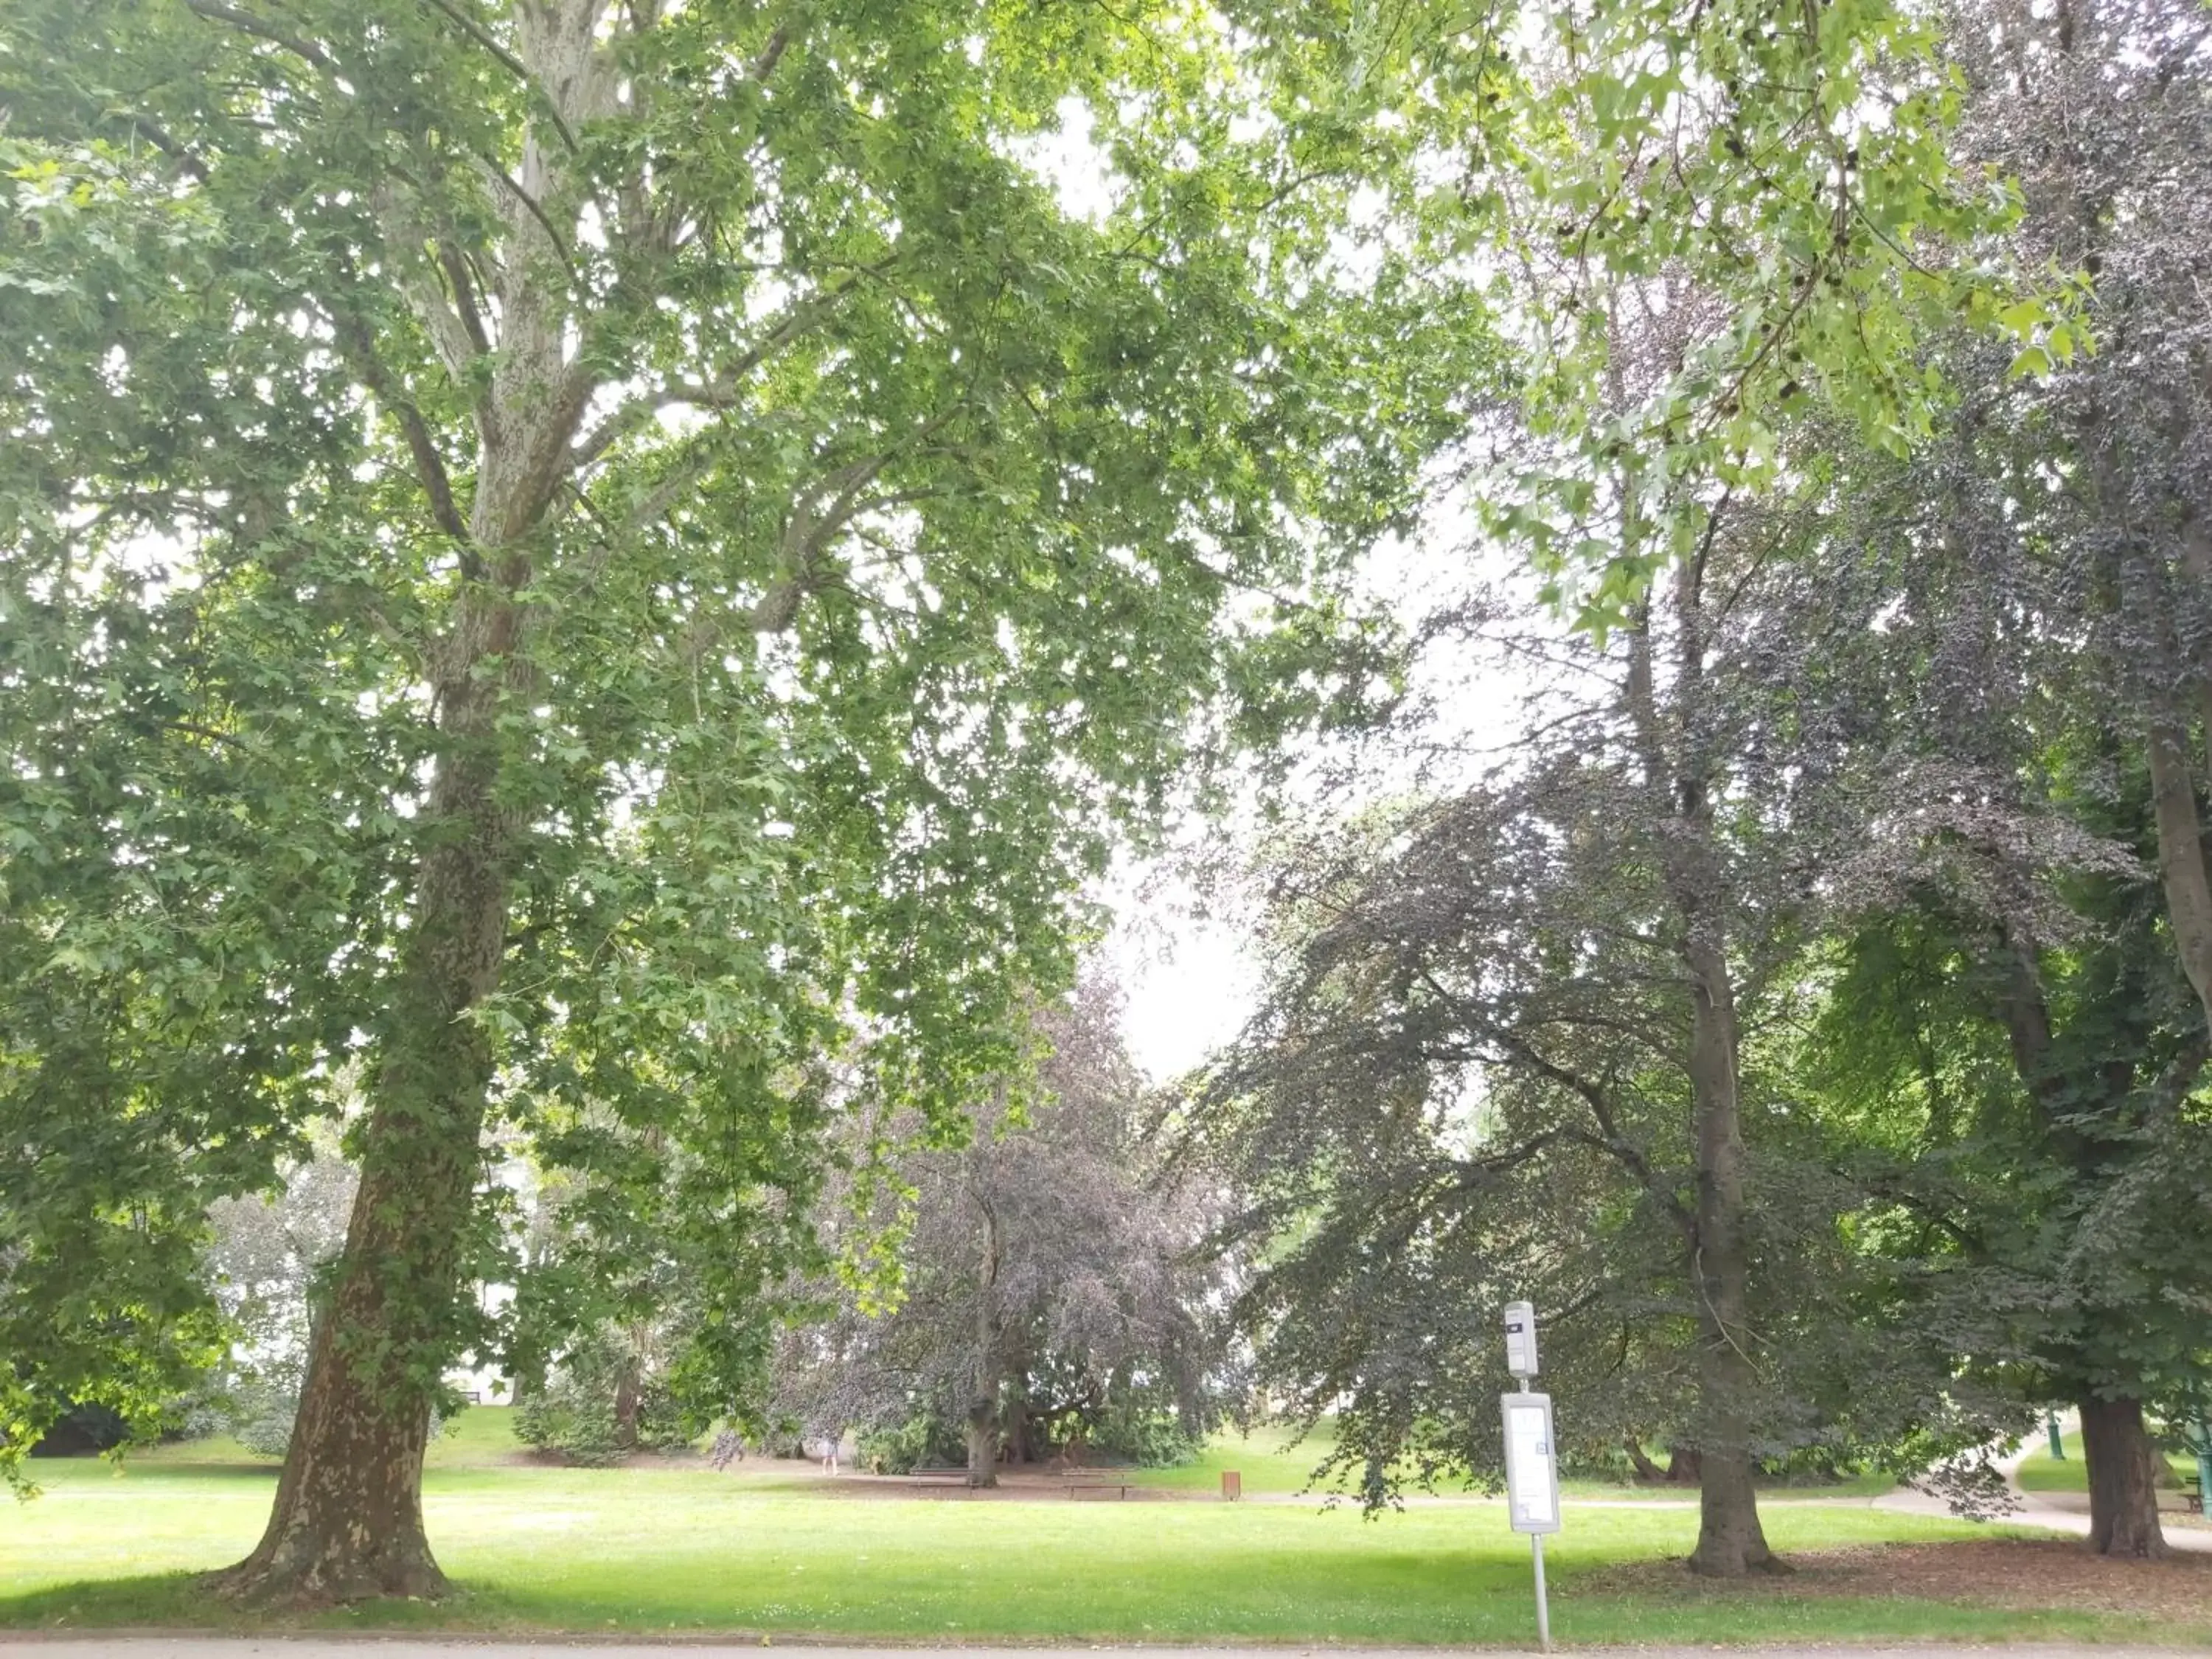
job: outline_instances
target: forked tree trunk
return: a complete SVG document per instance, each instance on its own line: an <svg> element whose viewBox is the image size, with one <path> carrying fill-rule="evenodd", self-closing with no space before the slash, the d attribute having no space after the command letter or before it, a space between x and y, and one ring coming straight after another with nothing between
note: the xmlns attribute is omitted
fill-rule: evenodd
<svg viewBox="0 0 2212 1659"><path fill-rule="evenodd" d="M2158 1515L2154 1472L2159 1456L2146 1430L2140 1399L2084 1397L2080 1403L2082 1446L2089 1487L2091 1511L2090 1547L2100 1555L2157 1559L2169 1553Z"/></svg>
<svg viewBox="0 0 2212 1659"><path fill-rule="evenodd" d="M1683 1485L1698 1484L1702 1479L1701 1459L1695 1447L1678 1445L1671 1448L1666 1478L1670 1484Z"/></svg>
<svg viewBox="0 0 2212 1659"><path fill-rule="evenodd" d="M1648 1484L1660 1484L1667 1480L1667 1474L1644 1451L1638 1437L1632 1434L1625 1438L1625 1449L1634 1470L1636 1480Z"/></svg>

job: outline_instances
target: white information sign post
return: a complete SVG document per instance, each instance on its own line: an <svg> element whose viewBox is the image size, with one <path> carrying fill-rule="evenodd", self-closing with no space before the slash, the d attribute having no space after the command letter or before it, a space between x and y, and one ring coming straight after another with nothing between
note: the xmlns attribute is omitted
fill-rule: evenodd
<svg viewBox="0 0 2212 1659"><path fill-rule="evenodd" d="M1538 1536L1561 1531L1556 1457L1553 1451L1552 1402L1547 1394L1511 1393L1502 1395L1509 1506L1513 1529Z"/></svg>
<svg viewBox="0 0 2212 1659"><path fill-rule="evenodd" d="M1537 1625L1540 1649L1549 1651L1548 1609L1543 1554L1544 1536L1562 1530L1552 1406L1549 1395L1525 1390L1534 1374L1536 1357L1534 1310L1527 1303L1515 1303L1506 1309L1509 1364L1522 1389L1501 1395L1510 1523L1514 1530L1531 1535Z"/></svg>

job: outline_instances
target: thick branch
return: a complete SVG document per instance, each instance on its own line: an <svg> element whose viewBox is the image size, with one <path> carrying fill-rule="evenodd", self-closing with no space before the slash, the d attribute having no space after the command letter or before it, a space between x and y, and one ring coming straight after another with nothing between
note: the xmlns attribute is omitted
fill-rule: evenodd
<svg viewBox="0 0 2212 1659"><path fill-rule="evenodd" d="M178 165L180 170L201 183L207 182L210 175L204 165L192 150L176 140L157 124L144 115L133 112L127 118L132 129Z"/></svg>
<svg viewBox="0 0 2212 1659"><path fill-rule="evenodd" d="M337 64L319 47L237 8L212 0L181 0L187 9L204 18L226 24L234 29L277 46L334 76L340 73Z"/></svg>
<svg viewBox="0 0 2212 1659"><path fill-rule="evenodd" d="M471 287L451 248L431 234L399 186L380 185L374 198L376 218L398 264L398 285L427 331L441 362L458 383L465 383L473 362L490 348L474 305ZM418 263L423 253L430 252L454 289L450 297Z"/></svg>
<svg viewBox="0 0 2212 1659"><path fill-rule="evenodd" d="M534 85L529 70L524 64L462 11L445 0L422 0L425 3L446 17L478 46L483 48L527 88ZM549 98L544 99L545 111L567 149L573 153L577 148L574 136Z"/></svg>
<svg viewBox="0 0 2212 1659"><path fill-rule="evenodd" d="M447 471L426 421L412 401L404 396L379 356L367 326L343 306L327 305L336 338L349 366L380 401L398 418L420 481L438 526L463 547L465 562L473 561L467 525L456 503Z"/></svg>
<svg viewBox="0 0 2212 1659"><path fill-rule="evenodd" d="M487 354L492 349L467 264L451 242L441 237L437 245L437 257L451 286L454 309L476 354Z"/></svg>
<svg viewBox="0 0 2212 1659"><path fill-rule="evenodd" d="M792 41L788 27L779 27L773 33L749 70L749 77L757 83L764 83L775 69Z"/></svg>

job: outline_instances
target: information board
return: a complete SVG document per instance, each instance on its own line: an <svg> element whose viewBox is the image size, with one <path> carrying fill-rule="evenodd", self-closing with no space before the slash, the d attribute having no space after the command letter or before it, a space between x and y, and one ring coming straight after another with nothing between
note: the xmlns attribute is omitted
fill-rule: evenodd
<svg viewBox="0 0 2212 1659"><path fill-rule="evenodd" d="M1552 1403L1547 1394L1516 1393L1502 1395L1509 1512L1512 1529L1526 1534L1551 1534L1561 1530L1556 1458L1553 1434Z"/></svg>

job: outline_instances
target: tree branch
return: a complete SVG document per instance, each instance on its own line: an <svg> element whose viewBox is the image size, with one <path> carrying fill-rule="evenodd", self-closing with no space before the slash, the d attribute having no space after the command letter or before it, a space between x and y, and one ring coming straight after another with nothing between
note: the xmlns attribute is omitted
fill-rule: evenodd
<svg viewBox="0 0 2212 1659"><path fill-rule="evenodd" d="M447 470L428 425L417 407L401 392L378 354L367 325L343 306L325 301L332 323L334 336L349 363L369 390L398 418L419 478L438 526L460 545L465 567L473 576L477 562L465 519L458 509Z"/></svg>
<svg viewBox="0 0 2212 1659"><path fill-rule="evenodd" d="M684 404L712 410L726 410L743 394L742 380L774 355L829 319L866 275L878 273L892 262L888 260L848 276L832 288L797 306L782 320L718 373L708 386L666 388L658 398L641 398L627 402L571 447L570 465L586 466L660 410Z"/></svg>
<svg viewBox="0 0 2212 1659"><path fill-rule="evenodd" d="M536 86L528 67L472 20L446 0L422 0L423 3L441 14L502 65L528 88ZM549 97L544 99L545 111L567 149L573 154L577 149L575 139Z"/></svg>
<svg viewBox="0 0 2212 1659"><path fill-rule="evenodd" d="M332 76L341 73L337 64L320 48L289 33L246 12L216 0L181 0L187 9L208 20L226 24L235 30L275 44Z"/></svg>
<svg viewBox="0 0 2212 1659"><path fill-rule="evenodd" d="M207 168L192 150L176 140L157 124L143 114L133 112L125 118L133 130L175 162L181 170L201 183L206 183L210 177Z"/></svg>

